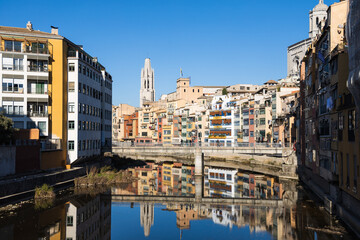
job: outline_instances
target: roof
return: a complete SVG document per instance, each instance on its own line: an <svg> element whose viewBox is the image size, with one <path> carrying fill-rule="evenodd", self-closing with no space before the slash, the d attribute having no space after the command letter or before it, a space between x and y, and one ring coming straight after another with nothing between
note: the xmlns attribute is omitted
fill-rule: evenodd
<svg viewBox="0 0 360 240"><path fill-rule="evenodd" d="M193 86L196 87L209 88L226 88L226 86Z"/></svg>
<svg viewBox="0 0 360 240"><path fill-rule="evenodd" d="M297 91L292 91L291 93L280 96L282 98L283 98L295 95L295 94L300 92L300 90L295 90Z"/></svg>
<svg viewBox="0 0 360 240"><path fill-rule="evenodd" d="M40 31L38 30L29 30L26 28L10 27L4 26L0 26L0 34L10 34L14 35L14 34L23 36L40 37L54 38L63 39L63 37L59 35L49 33Z"/></svg>
<svg viewBox="0 0 360 240"><path fill-rule="evenodd" d="M327 11L328 7L327 5L323 3L323 0L320 0L319 3L320 4L318 4L314 7L313 11Z"/></svg>
<svg viewBox="0 0 360 240"><path fill-rule="evenodd" d="M277 84L278 82L274 80L270 80L265 83L266 84Z"/></svg>

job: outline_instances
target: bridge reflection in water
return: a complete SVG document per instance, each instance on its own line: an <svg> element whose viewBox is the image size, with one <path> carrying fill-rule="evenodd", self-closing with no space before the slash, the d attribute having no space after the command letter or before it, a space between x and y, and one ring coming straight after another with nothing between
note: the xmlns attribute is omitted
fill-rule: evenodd
<svg viewBox="0 0 360 240"><path fill-rule="evenodd" d="M0 223L0 233L1 239L59 239L63 240L72 239L148 239L250 239L356 239L345 231L338 222L321 210L304 195L304 191L296 189L295 182L288 182L260 174L255 174L228 168L208 167L204 168L203 176L195 176L195 167L176 163L167 163L157 164L150 162L145 165L127 170L137 177L137 181L110 189L96 189L95 193L76 191L74 195L66 197L50 206L25 206L6 215L1 212Z"/></svg>
<svg viewBox="0 0 360 240"><path fill-rule="evenodd" d="M167 163L157 164L149 161L146 165L127 170L139 180L122 187L112 187L110 196L102 195L110 198L114 206L125 206L131 202L139 203L141 225L144 231L144 236L149 236L151 228L154 224L155 213L154 206L161 206L164 210L176 213L176 226L180 229L190 229L190 221L210 219L213 223L232 228L236 226L240 228L247 226L253 232L267 232L277 239L293 239L296 228L296 209L297 195L296 182L281 182L275 177L270 177L260 174L249 173L227 168L204 167L204 175L195 175L195 167L178 163Z"/></svg>

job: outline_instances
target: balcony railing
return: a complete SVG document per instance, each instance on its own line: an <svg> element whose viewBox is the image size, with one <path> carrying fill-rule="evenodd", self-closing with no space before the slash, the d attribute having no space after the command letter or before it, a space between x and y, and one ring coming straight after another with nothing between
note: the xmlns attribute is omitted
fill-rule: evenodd
<svg viewBox="0 0 360 240"><path fill-rule="evenodd" d="M3 88L2 92L5 93L15 93L20 94L24 93L24 89L23 88L9 87L3 87Z"/></svg>
<svg viewBox="0 0 360 240"><path fill-rule="evenodd" d="M48 67L46 66L28 66L28 72L48 72Z"/></svg>
<svg viewBox="0 0 360 240"><path fill-rule="evenodd" d="M39 112L31 111L32 112L27 112L27 116L30 117L48 117L48 112L46 111Z"/></svg>
<svg viewBox="0 0 360 240"><path fill-rule="evenodd" d="M48 91L46 90L38 90L40 89L36 90L35 90L28 88L28 92L26 93L31 94L48 94Z"/></svg>
<svg viewBox="0 0 360 240"><path fill-rule="evenodd" d="M9 111L5 109L1 112L5 113L3 114L7 116L18 117L22 117L24 116L24 112L22 111L15 111L17 112L13 111Z"/></svg>
<svg viewBox="0 0 360 240"><path fill-rule="evenodd" d="M1 51L10 52L26 53L43 54L49 54L49 50L48 49L47 44L44 43L45 47L27 46L24 47L20 46L10 46L12 47L1 46Z"/></svg>
<svg viewBox="0 0 360 240"><path fill-rule="evenodd" d="M23 71L23 65L6 64L5 64L3 64L2 69L4 70L19 71Z"/></svg>
<svg viewBox="0 0 360 240"><path fill-rule="evenodd" d="M62 149L61 143L61 139L48 139L46 140L40 140L41 146L41 150L43 151L60 150Z"/></svg>

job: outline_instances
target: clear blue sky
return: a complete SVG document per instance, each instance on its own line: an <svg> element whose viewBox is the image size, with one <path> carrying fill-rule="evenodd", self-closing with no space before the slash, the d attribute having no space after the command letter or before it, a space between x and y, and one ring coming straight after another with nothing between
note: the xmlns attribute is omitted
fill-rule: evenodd
<svg viewBox="0 0 360 240"><path fill-rule="evenodd" d="M25 27L28 20L32 21L34 29L50 32L50 25L59 26L59 33L77 44L83 45L85 50L93 56L97 56L101 62L113 76L113 104L126 103L139 106L140 72L146 57L150 57L155 73L156 96L174 91L181 66L185 77L191 76L192 85L229 85L243 83L261 84L270 79L279 79L287 76L286 57L287 46L308 37L308 12L317 4L319 0L304 0L300 1L278 0L274 1L264 0L135 0L107 1L103 0L73 1L46 1L35 4L28 1L8 1L0 0L0 25L6 26ZM324 0L328 6L336 0Z"/></svg>

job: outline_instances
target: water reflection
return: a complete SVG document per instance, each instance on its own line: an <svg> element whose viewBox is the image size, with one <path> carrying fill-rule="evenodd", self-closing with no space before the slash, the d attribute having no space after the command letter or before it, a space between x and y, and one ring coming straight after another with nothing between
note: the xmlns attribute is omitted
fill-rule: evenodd
<svg viewBox="0 0 360 240"><path fill-rule="evenodd" d="M134 176L138 178L138 180L124 187L117 187L112 189L112 194L119 195L138 195L177 196L195 196L196 185L195 182L195 167L178 163L170 163L156 164L152 162L147 162L144 166L132 168L127 170ZM222 198L247 198L270 199L282 199L284 190L282 185L276 177L268 177L261 174L252 174L233 169L209 167L205 167L204 171L203 188L203 197Z"/></svg>
<svg viewBox="0 0 360 240"><path fill-rule="evenodd" d="M96 239L111 239L111 202L100 197L100 195L95 196L97 197L83 196L78 198L72 199L65 204L66 208L66 239L69 240Z"/></svg>
<svg viewBox="0 0 360 240"><path fill-rule="evenodd" d="M276 178L259 174L249 173L230 168L208 167L204 168L204 177L200 179L194 175L194 167L182 164L157 164L149 162L144 166L128 169L138 180L132 183L99 191L90 195L81 191L57 201L54 206L41 209L29 204L9 214L0 216L0 239L44 239L77 240L92 239L96 240L107 239L239 239L330 239L353 239L333 217L320 210L318 206L308 200L303 191L299 191L295 183L281 181ZM238 198L245 198L248 203L234 202ZM199 184L201 188L201 198L196 198ZM218 202L220 198L227 197L226 201ZM117 200L115 195L121 195L122 200ZM127 201L125 197L133 197L132 201ZM258 202L254 199L264 199Z"/></svg>

